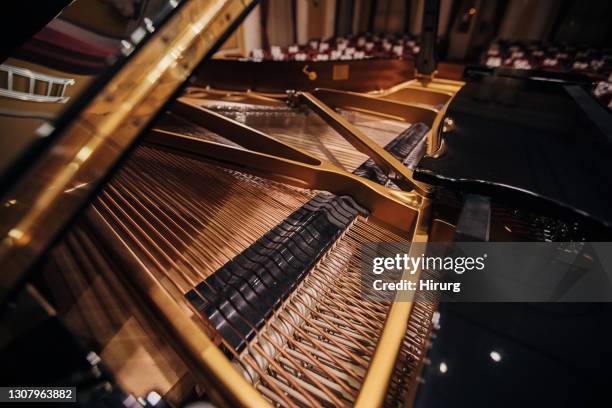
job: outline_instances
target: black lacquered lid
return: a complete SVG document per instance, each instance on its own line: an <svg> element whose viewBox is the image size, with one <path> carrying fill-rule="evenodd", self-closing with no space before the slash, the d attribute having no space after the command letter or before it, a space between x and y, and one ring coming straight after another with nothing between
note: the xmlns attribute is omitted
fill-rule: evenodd
<svg viewBox="0 0 612 408"><path fill-rule="evenodd" d="M447 117L452 119L452 124L441 136L444 146L443 153L439 158L424 157L415 170L415 177L419 180L523 203L529 202L553 211L568 211L579 214L607 227L612 227L612 115L582 88L578 85L554 81L485 76L470 81L456 94L447 111Z"/></svg>

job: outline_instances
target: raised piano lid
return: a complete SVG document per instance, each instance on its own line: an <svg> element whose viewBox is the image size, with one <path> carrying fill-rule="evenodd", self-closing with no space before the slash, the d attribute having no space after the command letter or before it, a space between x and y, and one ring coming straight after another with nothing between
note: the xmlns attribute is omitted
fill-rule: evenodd
<svg viewBox="0 0 612 408"><path fill-rule="evenodd" d="M97 188L165 104L186 81L196 67L214 52L255 4L257 0L75 0L50 22L0 64L0 203L0 261L5 271L0 282L0 301L7 294L77 211L91 198Z"/></svg>
<svg viewBox="0 0 612 408"><path fill-rule="evenodd" d="M612 228L612 134L612 116L578 85L552 81L491 76L483 76L468 83L456 94L445 115L453 121L442 134L443 148L439 157L424 157L415 170L415 178L426 182L497 197L502 200L532 204L552 210L575 213L606 227Z"/></svg>
<svg viewBox="0 0 612 408"><path fill-rule="evenodd" d="M159 24L173 9L167 1L146 2L124 1L77 0L63 9L60 13L2 61L0 68L0 125L3 135L0 141L0 185L5 186L14 176L10 171L24 158L30 159L53 138L49 132L55 133L62 124L68 122L77 110L88 102L91 98L128 57L126 45L134 43L131 38L147 20L153 28ZM143 39L150 33L145 30ZM25 21L24 27L31 22Z"/></svg>
<svg viewBox="0 0 612 408"><path fill-rule="evenodd" d="M0 126L3 136L0 141L0 192L13 180L18 163L31 160L61 129L63 125L70 122L79 110L86 106L108 81L147 41L187 0L76 0L60 10L61 2L57 2L56 7L62 12L7 56L3 49L0 67ZM17 38L26 30L21 29L17 31Z"/></svg>

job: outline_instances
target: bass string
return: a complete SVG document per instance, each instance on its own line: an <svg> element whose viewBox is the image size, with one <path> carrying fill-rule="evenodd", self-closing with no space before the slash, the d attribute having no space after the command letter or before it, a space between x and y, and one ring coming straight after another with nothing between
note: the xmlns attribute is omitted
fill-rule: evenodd
<svg viewBox="0 0 612 408"><path fill-rule="evenodd" d="M271 400L285 406L301 406L307 394L307 400L315 398L320 406L349 405L355 401L384 325L389 303L367 301L361 297L359 259L365 257L362 243L379 241L388 242L407 243L406 239L398 236L362 218L358 218L305 278L270 321L257 335L240 355L236 365L244 371L245 377L251 381ZM417 353L409 347L422 347L426 338L420 333L428 333L430 309L417 306L402 348L402 358L409 361ZM395 377L408 375L407 370L415 371L416 365L405 364L395 371L393 392L404 383ZM267 352L269 356L261 356L262 351ZM279 400L291 399L291 403Z"/></svg>
<svg viewBox="0 0 612 408"><path fill-rule="evenodd" d="M156 274L177 300L183 302L185 293L247 247L311 198L316 193L268 181L141 145L113 179L94 204L118 233L145 258ZM363 256L361 246L365 242L401 242L402 238L368 221L358 218L310 273L240 355L231 349L235 363L267 398L284 406L316 405L347 405L354 401L381 332L389 304L366 302L360 297L358 265ZM427 330L421 327L426 319L415 319L414 327L407 334L405 356L413 356L421 340L412 338ZM329 145L346 165L352 157L343 155L343 149L354 152L354 148L344 146L335 139L324 143ZM398 389L400 382L393 381L391 385ZM362 156L355 167L364 161Z"/></svg>

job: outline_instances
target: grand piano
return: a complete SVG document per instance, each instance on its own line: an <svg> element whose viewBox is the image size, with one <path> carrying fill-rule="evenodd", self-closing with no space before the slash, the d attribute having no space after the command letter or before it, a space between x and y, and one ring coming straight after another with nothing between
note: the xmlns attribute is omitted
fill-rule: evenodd
<svg viewBox="0 0 612 408"><path fill-rule="evenodd" d="M367 243L405 244L462 241L493 242L608 242L612 236L611 150L612 120L609 114L574 80L468 69L463 80L439 78L434 50L439 8L437 2L426 2L420 51L409 71L381 88L358 80L368 61L320 64L320 72L349 71L355 74L334 87L334 79L304 80L302 69L261 70L255 61L231 62L235 82L226 62L209 59L257 2L248 0L192 0L124 1L76 0L12 51L0 66L0 124L2 132L0 163L0 301L2 386L75 386L78 405L89 407L194 406L396 406L585 405L605 395L612 336L608 303L449 303L432 296L413 301L371 301L362 297L360 264ZM239 73L261 71L265 90Z"/></svg>

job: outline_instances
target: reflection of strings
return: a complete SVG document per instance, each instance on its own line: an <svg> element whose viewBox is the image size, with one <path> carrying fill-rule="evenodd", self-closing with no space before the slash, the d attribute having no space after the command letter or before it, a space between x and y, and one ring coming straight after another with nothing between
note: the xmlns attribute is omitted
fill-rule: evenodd
<svg viewBox="0 0 612 408"><path fill-rule="evenodd" d="M54 304L63 321L79 339L85 345L103 358L105 366L112 371L118 384L125 387L132 393L143 395L151 390L148 384L155 383L159 392L165 393L173 387L185 373L186 367L165 340L161 337L159 328L142 312L134 295L121 282L118 270L113 258L103 251L97 238L88 225L78 222L67 236L53 251L53 261L46 265L42 276L49 286ZM130 375L134 371L125 368L135 363L130 357L139 354L139 377L136 382Z"/></svg>

